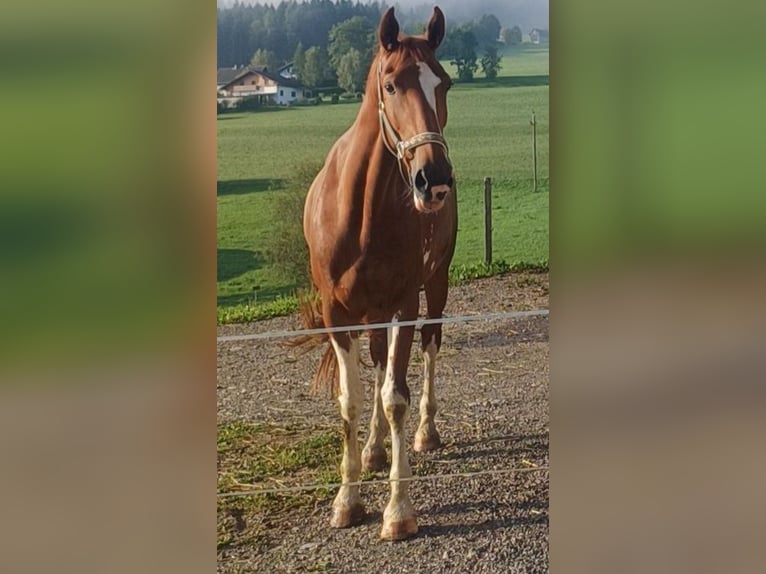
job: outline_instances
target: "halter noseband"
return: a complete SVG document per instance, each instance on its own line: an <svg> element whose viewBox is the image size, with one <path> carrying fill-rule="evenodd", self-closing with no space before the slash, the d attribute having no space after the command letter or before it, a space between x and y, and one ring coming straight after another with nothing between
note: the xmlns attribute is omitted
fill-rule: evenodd
<svg viewBox="0 0 766 574"><path fill-rule="evenodd" d="M402 140L398 135L391 125L385 112L385 105L383 99L381 80L382 74L382 57L379 61L377 80L378 102L378 112L381 128L381 136L385 146L397 159L397 163L402 177L407 185L411 184L407 178L406 178L402 169L402 165L405 159L405 153L422 145L430 143L441 145L446 153L449 162L449 151L446 141L441 132L423 132L418 134L407 140ZM394 144L395 150L390 147L384 132L386 132L391 140ZM437 116L437 123L441 131L441 125Z"/></svg>

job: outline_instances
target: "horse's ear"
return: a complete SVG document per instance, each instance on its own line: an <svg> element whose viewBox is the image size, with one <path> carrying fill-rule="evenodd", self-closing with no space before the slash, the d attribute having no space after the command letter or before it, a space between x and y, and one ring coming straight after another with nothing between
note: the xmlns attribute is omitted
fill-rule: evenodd
<svg viewBox="0 0 766 574"><path fill-rule="evenodd" d="M399 25L394 15L394 7L390 7L383 16L381 20L378 33L381 46L389 52L395 50L398 46L399 42L398 38L399 34Z"/></svg>
<svg viewBox="0 0 766 574"><path fill-rule="evenodd" d="M435 6L430 20L426 28L428 43L432 50L436 50L444 38L446 25L444 14L438 6Z"/></svg>

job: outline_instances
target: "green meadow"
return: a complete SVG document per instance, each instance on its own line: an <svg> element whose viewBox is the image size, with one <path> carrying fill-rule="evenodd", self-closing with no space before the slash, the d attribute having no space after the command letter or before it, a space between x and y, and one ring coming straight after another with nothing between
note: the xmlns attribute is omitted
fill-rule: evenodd
<svg viewBox="0 0 766 574"><path fill-rule="evenodd" d="M499 77L488 83L479 72L473 84L455 84L448 97L449 121L445 134L450 146L458 189L460 228L453 266L472 266L484 260L483 183L485 175L493 179L493 259L521 266L546 266L548 261L548 48L527 44L505 50ZM218 301L219 309L252 302L255 287L259 304L294 292L296 281L279 272L264 251L280 217L280 199L301 167L321 163L337 137L349 127L358 111L359 103L322 104L318 106L294 107L256 112L223 114L218 116L218 186L217 193ZM532 129L530 123L533 109L537 118L538 193L533 193ZM455 76L455 69L444 61L445 69Z"/></svg>

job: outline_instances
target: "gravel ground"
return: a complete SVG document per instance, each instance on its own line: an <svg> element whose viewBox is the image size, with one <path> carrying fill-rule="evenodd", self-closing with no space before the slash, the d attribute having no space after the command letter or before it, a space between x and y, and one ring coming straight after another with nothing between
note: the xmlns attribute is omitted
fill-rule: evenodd
<svg viewBox="0 0 766 574"><path fill-rule="evenodd" d="M546 471L464 478L460 477L412 483L410 492L418 517L419 533L413 540L395 543L383 542L378 538L389 489L387 485L370 485L361 489L369 516L365 523L349 530L329 529L330 501L314 510L300 509L271 527L276 544L257 548L234 544L219 553L219 572L291 572L324 571L357 573L420 572L496 572L535 573L548 571L548 475ZM446 325L437 365L436 389L439 412L435 420L445 446L434 453L409 453L415 475L450 473L548 465L548 317ZM239 420L300 427L341 425L335 402L309 394L309 387L319 356L318 351L296 358L276 340L222 343L218 348L218 422ZM548 274L510 274L451 289L445 316L548 308ZM250 324L218 327L219 336L301 327L296 316ZM413 397L408 434L414 433L422 381L420 352L413 352L408 379ZM369 399L361 422L364 430L369 420ZM363 366L363 376L371 382L372 370Z"/></svg>

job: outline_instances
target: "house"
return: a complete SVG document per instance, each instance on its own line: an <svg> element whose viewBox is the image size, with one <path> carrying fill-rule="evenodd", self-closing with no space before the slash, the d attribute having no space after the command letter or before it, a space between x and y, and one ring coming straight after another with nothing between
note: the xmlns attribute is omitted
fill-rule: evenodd
<svg viewBox="0 0 766 574"><path fill-rule="evenodd" d="M539 29L535 28L529 32L530 40L533 44L549 43L549 31L546 29Z"/></svg>
<svg viewBox="0 0 766 574"><path fill-rule="evenodd" d="M286 79L296 79L297 77L295 71L293 62L289 62L281 67L277 70L278 75Z"/></svg>
<svg viewBox="0 0 766 574"><path fill-rule="evenodd" d="M238 75L242 73L244 66L234 66L230 68L219 68L217 71L217 88L219 92L223 87L235 79Z"/></svg>
<svg viewBox="0 0 766 574"><path fill-rule="evenodd" d="M262 103L273 103L279 105L286 105L301 101L310 95L310 91L295 80L271 73L267 68L260 68L252 66L246 66L239 68L227 68L218 70L218 83L217 90L219 102L224 102L231 107L244 97L253 96L258 96Z"/></svg>

